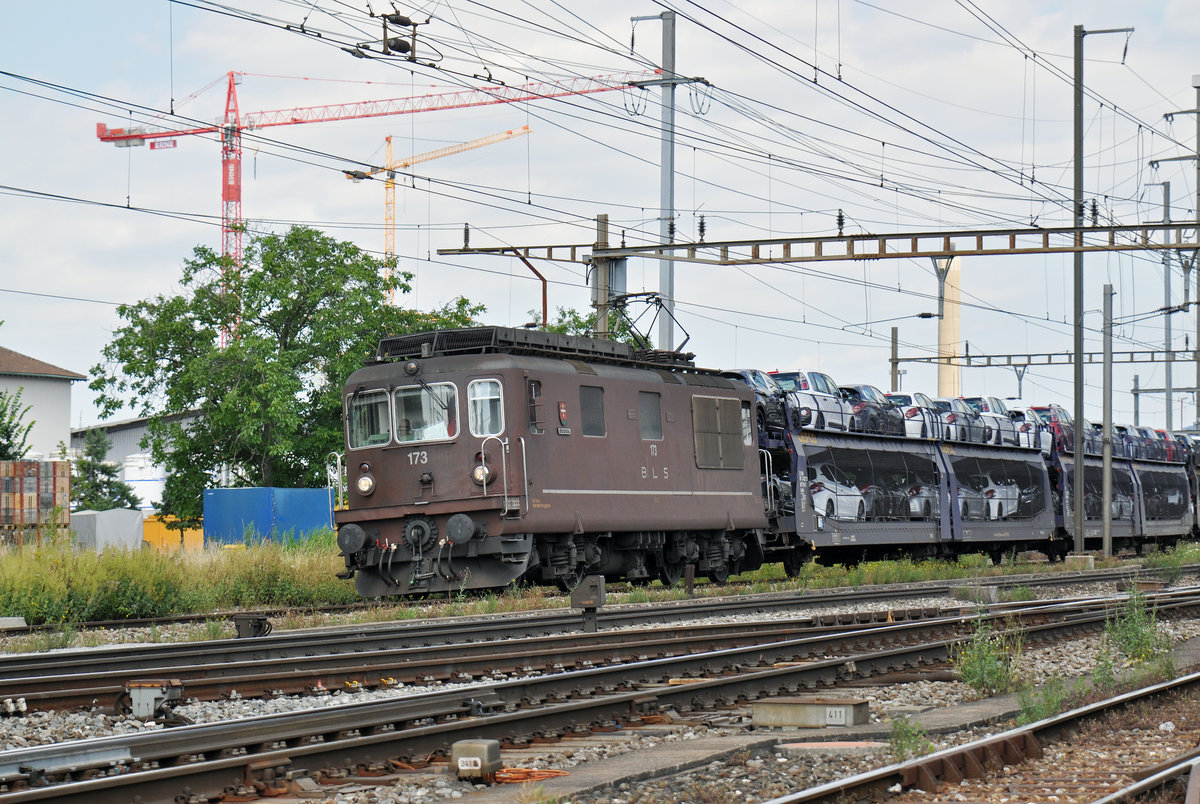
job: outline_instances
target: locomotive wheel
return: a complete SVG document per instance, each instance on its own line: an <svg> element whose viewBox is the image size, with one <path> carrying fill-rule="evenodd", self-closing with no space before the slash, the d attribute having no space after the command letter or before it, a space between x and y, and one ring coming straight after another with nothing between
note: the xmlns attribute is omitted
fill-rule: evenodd
<svg viewBox="0 0 1200 804"><path fill-rule="evenodd" d="M677 584L684 574L685 568L685 562L681 561L677 562L671 562L663 560L659 565L658 570L658 577L664 587L672 587Z"/></svg>
<svg viewBox="0 0 1200 804"><path fill-rule="evenodd" d="M717 569L709 569L706 574L709 580L715 584L722 585L726 583L730 574L728 565L723 565Z"/></svg>

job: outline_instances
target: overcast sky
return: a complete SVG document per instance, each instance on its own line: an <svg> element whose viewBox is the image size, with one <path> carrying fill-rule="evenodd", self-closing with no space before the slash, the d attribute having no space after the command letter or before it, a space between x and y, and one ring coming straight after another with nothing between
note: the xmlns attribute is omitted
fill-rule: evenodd
<svg viewBox="0 0 1200 804"><path fill-rule="evenodd" d="M676 239L694 241L703 215L707 241L832 234L842 209L847 233L1070 225L1072 29L1136 28L1135 33L1086 37L1086 191L1104 224L1160 220L1163 180L1171 181L1173 219L1195 218L1195 163L1148 163L1195 152L1194 116L1163 120L1166 112L1195 108L1200 22L1193 3L836 0L579 3L449 2L394 7L420 20L417 65L399 59L355 58L342 49L380 37L381 2L75 2L10 4L0 40L0 299L0 345L72 370L89 373L119 322L115 305L177 291L181 265L198 243L220 249L220 144L211 136L179 137L173 149L119 148L96 139L96 124L184 127L223 116L226 72L243 72L237 91L242 112L449 92L495 79L513 84L641 71L661 63L661 24L629 18L678 11L677 72L709 81L677 92ZM483 323L520 326L540 304L540 287L520 262L502 257L438 257L436 249L460 246L465 222L474 246L590 243L597 213L610 215L611 239L643 244L657 237L659 192L658 91L625 90L554 100L265 129L244 136L243 212L252 230L280 230L296 222L383 253L383 184L346 181L342 170L381 164L386 135L401 157L528 125L531 135L414 166L415 185L397 189L397 249L401 266L417 275L404 304L428 309L463 295L488 307ZM902 317L936 309L936 281L927 260L744 267L677 267L677 315L701 366L824 369L840 381L888 385L889 327L899 325L903 355L929 354L936 344L936 322ZM963 336L973 354L1070 350L1070 255L963 260ZM1138 321L1120 326L1118 349L1161 348L1163 317L1139 315L1163 306L1163 266L1157 253L1088 256L1085 309L1098 310L1104 281L1116 286L1116 314ZM552 308L588 306L582 265L541 263ZM1027 400L1071 402L1071 370L1032 368L1024 381ZM1013 397L1015 373L1000 368L964 372L964 391ZM1115 417L1132 420L1131 369L1117 367ZM636 261L629 265L629 290L657 290L657 263ZM74 389L72 425L96 422L90 389ZM936 391L933 368L909 364L903 387ZM1196 336L1195 314L1173 315L1174 346ZM1087 415L1100 419L1099 366L1088 370ZM1162 424L1162 400L1142 401L1142 422ZM1143 387L1163 384L1162 365L1137 367ZM1088 313L1089 349L1100 349L1098 313ZM1173 302L1182 302L1182 270L1172 263ZM1173 383L1191 385L1195 369L1180 365ZM1196 417L1189 397L1182 417Z"/></svg>

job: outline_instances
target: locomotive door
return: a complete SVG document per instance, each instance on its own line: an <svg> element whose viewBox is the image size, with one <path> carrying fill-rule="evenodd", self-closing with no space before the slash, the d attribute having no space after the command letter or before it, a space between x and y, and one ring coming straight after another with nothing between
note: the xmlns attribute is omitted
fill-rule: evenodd
<svg viewBox="0 0 1200 804"><path fill-rule="evenodd" d="M476 474L482 481L482 496L503 496L503 516L521 517L528 512L526 441L524 437L510 434L516 429L516 419L510 429L506 422L503 384L500 378L490 377L470 380L467 387L468 427L470 435L479 441ZM494 477L498 470L499 478Z"/></svg>

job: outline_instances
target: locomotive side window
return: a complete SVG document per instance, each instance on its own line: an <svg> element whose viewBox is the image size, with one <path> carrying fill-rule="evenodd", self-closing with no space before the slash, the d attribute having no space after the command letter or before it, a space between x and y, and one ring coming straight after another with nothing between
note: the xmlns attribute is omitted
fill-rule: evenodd
<svg viewBox="0 0 1200 804"><path fill-rule="evenodd" d="M353 449L387 444L391 439L390 418L387 392L380 390L351 395L347 399L347 427L348 447Z"/></svg>
<svg viewBox="0 0 1200 804"><path fill-rule="evenodd" d="M402 443L410 443L451 439L457 436L458 409L457 404L457 387L452 383L422 383L418 385L401 387L394 391L396 439Z"/></svg>
<svg viewBox="0 0 1200 804"><path fill-rule="evenodd" d="M742 403L737 399L696 395L692 399L693 426L697 469L742 469L745 464L745 435L748 418Z"/></svg>
<svg viewBox="0 0 1200 804"><path fill-rule="evenodd" d="M544 406L542 392L542 384L540 380L531 379L528 383L529 399L529 429L531 434L540 434L544 432L544 422L542 418L542 413Z"/></svg>
<svg viewBox="0 0 1200 804"><path fill-rule="evenodd" d="M478 437L485 437L499 435L504 431L504 421L500 380L488 379L486 380L474 380L468 384L469 423L471 435Z"/></svg>
<svg viewBox="0 0 1200 804"><path fill-rule="evenodd" d="M663 436L661 413L661 397L658 393L638 391L638 414L642 440L661 440Z"/></svg>
<svg viewBox="0 0 1200 804"><path fill-rule="evenodd" d="M586 436L606 436L604 416L603 388L590 386L580 386L580 409L582 434Z"/></svg>

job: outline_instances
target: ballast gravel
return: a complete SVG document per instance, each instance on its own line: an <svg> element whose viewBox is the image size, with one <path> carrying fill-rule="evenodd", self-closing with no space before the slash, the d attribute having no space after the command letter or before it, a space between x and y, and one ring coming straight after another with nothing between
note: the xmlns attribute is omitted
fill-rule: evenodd
<svg viewBox="0 0 1200 804"><path fill-rule="evenodd" d="M664 779L640 781L635 785L619 785L600 794L572 798L580 804L646 804L650 802L731 801L760 801L868 770L894 761L885 748L859 756L823 757L795 757L773 750L735 753L732 757ZM229 700L212 702L190 701L176 708L176 713L199 724L471 686L457 683L437 683L358 691L342 690L317 691L312 695L243 700L233 692ZM74 740L160 729L160 724L93 712L79 713L34 712L21 716L0 719L0 745L4 750ZM740 728L718 728L701 725L680 725L654 735L623 735L610 743L579 746L524 758L520 766L566 770L628 752L650 750L664 743L746 732ZM855 694L869 702L872 722L884 722L897 712L909 714L952 705L978 697L976 692L962 682L918 681L862 690ZM441 775L379 788L346 788L324 799L339 804L404 804L472 797L487 800L489 788ZM1024 649L1019 674L1037 686L1052 678L1069 678L1090 673L1100 652L1101 636L1092 635L1050 646ZM1160 623L1175 642L1200 636L1200 621L1183 620ZM977 729L928 738L938 748L977 739L989 732ZM963 607L960 599L930 598L898 602L897 608ZM879 607L878 603L871 605L823 607L804 611L803 615L859 612ZM1071 590L1073 595L1114 593L1116 584L1095 584ZM1038 590L1039 598L1061 597L1057 589ZM712 621L752 620L753 616L708 618Z"/></svg>

